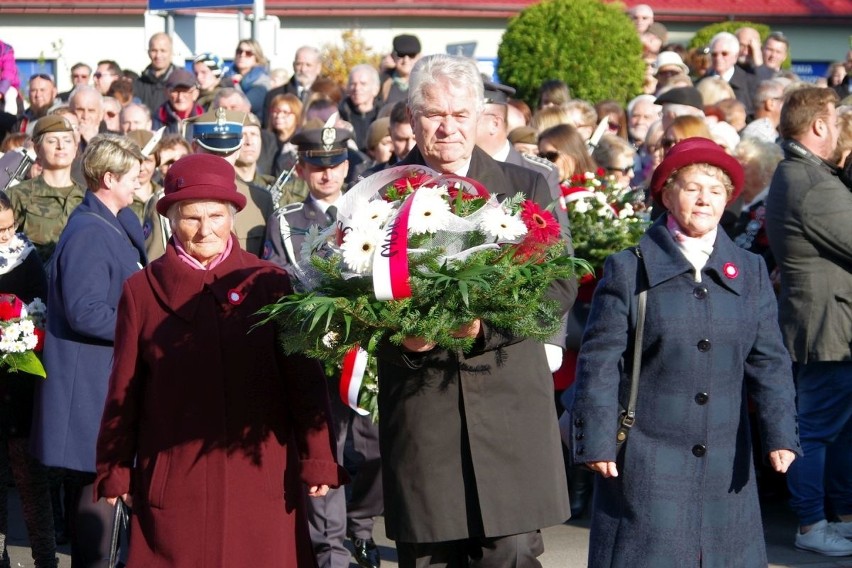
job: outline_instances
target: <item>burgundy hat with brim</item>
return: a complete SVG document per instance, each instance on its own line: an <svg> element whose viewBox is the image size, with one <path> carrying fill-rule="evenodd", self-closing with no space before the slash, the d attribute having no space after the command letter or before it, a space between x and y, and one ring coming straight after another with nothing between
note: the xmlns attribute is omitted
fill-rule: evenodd
<svg viewBox="0 0 852 568"><path fill-rule="evenodd" d="M246 206L246 197L238 192L235 181L236 175L233 166L223 158L210 154L192 154L183 157L175 162L168 171L164 181L164 196L157 203L157 212L165 216L170 206L177 202L189 200L212 200L232 203L239 212Z"/></svg>
<svg viewBox="0 0 852 568"><path fill-rule="evenodd" d="M695 137L682 140L673 146L653 174L650 185L651 196L658 203L662 204L661 193L664 185L674 172L689 165L706 163L717 167L725 171L730 178L734 188L728 202L735 200L741 192L744 179L743 168L735 158L726 153L724 149L713 141L706 138Z"/></svg>

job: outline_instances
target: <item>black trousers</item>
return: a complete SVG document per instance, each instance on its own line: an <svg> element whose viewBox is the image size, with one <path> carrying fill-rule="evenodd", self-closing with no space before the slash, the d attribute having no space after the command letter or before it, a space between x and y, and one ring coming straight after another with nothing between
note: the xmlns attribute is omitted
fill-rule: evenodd
<svg viewBox="0 0 852 568"><path fill-rule="evenodd" d="M543 540L540 531L492 538L484 537L433 543L410 543L396 542L399 568L542 568L537 558L544 552Z"/></svg>
<svg viewBox="0 0 852 568"><path fill-rule="evenodd" d="M72 516L70 540L72 568L108 568L113 524L115 516L115 508L107 503L105 499L93 502L95 474L70 470L66 470L70 479L66 487L69 493L67 501L76 505L76 510L70 510L65 513Z"/></svg>

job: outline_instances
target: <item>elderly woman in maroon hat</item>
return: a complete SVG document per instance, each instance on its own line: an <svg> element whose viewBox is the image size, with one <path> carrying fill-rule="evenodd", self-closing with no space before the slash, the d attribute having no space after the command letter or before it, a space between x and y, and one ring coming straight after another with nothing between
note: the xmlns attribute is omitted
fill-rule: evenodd
<svg viewBox="0 0 852 568"><path fill-rule="evenodd" d="M654 199L667 210L634 248L610 256L595 294L578 361L577 390L573 411L573 458L597 472L591 525L589 567L734 566L749 568L767 565L755 480L747 411L749 395L755 403L766 457L777 472L784 472L799 451L790 360L782 343L771 284L762 258L735 246L718 225L726 204L737 197L744 181L741 165L709 139L691 138L677 143L654 173L650 186ZM635 420L625 443L617 447L616 434L621 410L628 407L639 292L648 292L641 345Z"/></svg>
<svg viewBox="0 0 852 568"><path fill-rule="evenodd" d="M299 356L283 356L276 348L275 330L269 324L258 327L257 309L292 291L284 271L241 250L233 231L234 215L246 205L246 198L237 192L233 167L220 157L199 154L182 157L168 172L157 210L170 221L173 234L165 254L126 283L118 310L114 363L97 446L96 496L114 500L119 497L133 507L128 566L289 567L316 565L304 518L303 485L316 497L345 481L346 473L334 461L329 423L328 394L319 364Z"/></svg>

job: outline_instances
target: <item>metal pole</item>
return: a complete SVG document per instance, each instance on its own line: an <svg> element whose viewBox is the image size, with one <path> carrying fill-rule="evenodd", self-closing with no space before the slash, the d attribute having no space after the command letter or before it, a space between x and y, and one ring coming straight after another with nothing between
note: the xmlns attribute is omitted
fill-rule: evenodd
<svg viewBox="0 0 852 568"><path fill-rule="evenodd" d="M260 23L265 17L265 0L254 0L253 5L253 13L251 37L256 41L260 41Z"/></svg>

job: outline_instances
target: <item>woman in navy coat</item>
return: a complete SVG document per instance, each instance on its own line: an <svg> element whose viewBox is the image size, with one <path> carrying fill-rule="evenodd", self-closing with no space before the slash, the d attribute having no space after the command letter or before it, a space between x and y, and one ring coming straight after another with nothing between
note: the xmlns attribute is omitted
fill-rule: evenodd
<svg viewBox="0 0 852 568"><path fill-rule="evenodd" d="M573 413L573 457L600 474L596 479L589 550L589 567L754 567L767 565L754 473L747 409L749 396L756 402L763 444L773 469L783 473L799 452L790 359L780 338L774 294L762 259L735 246L718 226L726 204L740 192L744 176L738 163L711 140L691 138L678 143L655 172L651 183L652 196L668 210L640 241L638 254L625 250L609 258L593 301L578 361L578 384ZM619 410L628 400L637 296L642 288L648 292L635 423L623 448L615 448Z"/></svg>
<svg viewBox="0 0 852 568"><path fill-rule="evenodd" d="M37 386L31 442L34 456L46 465L67 469L78 494L65 502L77 503L77 511L67 511L72 518L72 561L75 567L98 565L108 553L109 529L112 525L112 508L103 501L93 503L96 440L104 405L112 360L116 313L124 281L145 263L144 240L139 220L129 208L139 184L138 177L143 157L138 147L126 138L105 133L92 140L83 156L83 170L89 188L83 201L73 212L61 236L52 260L48 289L48 306L44 361L48 378Z"/></svg>

